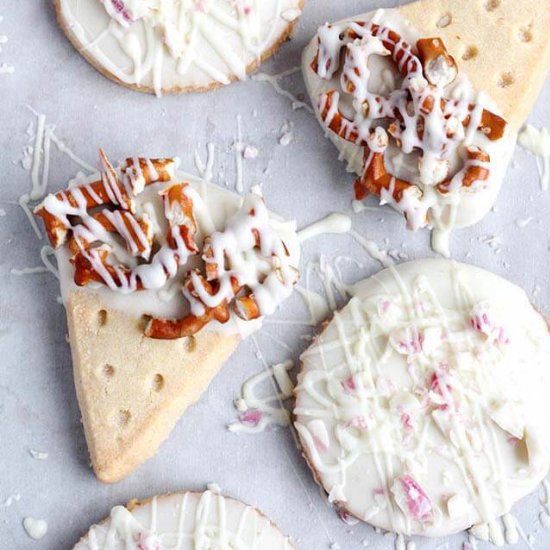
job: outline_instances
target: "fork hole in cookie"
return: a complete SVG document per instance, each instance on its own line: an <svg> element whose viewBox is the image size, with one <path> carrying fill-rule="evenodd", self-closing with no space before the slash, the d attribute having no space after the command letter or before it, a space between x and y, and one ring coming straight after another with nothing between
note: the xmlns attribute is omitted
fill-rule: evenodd
<svg viewBox="0 0 550 550"><path fill-rule="evenodd" d="M153 379L152 383L152 387L155 392L160 392L164 388L165 380L164 382L164 377L160 374L156 374Z"/></svg>
<svg viewBox="0 0 550 550"><path fill-rule="evenodd" d="M494 11L499 8L501 4L501 0L487 0L484 5L485 9L490 12Z"/></svg>
<svg viewBox="0 0 550 550"><path fill-rule="evenodd" d="M437 20L436 26L439 28L445 28L452 24L452 14L450 13L445 13L447 14L442 15L438 21Z"/></svg>
<svg viewBox="0 0 550 550"><path fill-rule="evenodd" d="M505 72L500 75L500 78L498 82L498 86L502 88L508 88L512 86L515 82L515 78L511 72Z"/></svg>
<svg viewBox="0 0 550 550"><path fill-rule="evenodd" d="M188 352L192 352L195 350L196 346L196 338L193 336L191 336L187 338L186 345L186 349Z"/></svg>
<svg viewBox="0 0 550 550"><path fill-rule="evenodd" d="M128 410L120 410L118 416L118 421L120 426L122 427L126 427L129 423L131 419L131 412Z"/></svg>
<svg viewBox="0 0 550 550"><path fill-rule="evenodd" d="M519 30L519 37L521 42L528 43L532 42L533 38L533 33L530 27L526 27L528 28L523 28Z"/></svg>
<svg viewBox="0 0 550 550"><path fill-rule="evenodd" d="M101 309L98 313L98 320L99 326L105 326L107 323L107 312L105 309Z"/></svg>
<svg viewBox="0 0 550 550"><path fill-rule="evenodd" d="M106 364L105 366L104 364L102 371L104 376L109 379L113 377L115 373L115 369L114 368L112 365Z"/></svg>
<svg viewBox="0 0 550 550"><path fill-rule="evenodd" d="M472 60L476 58L479 54L479 50L477 46L472 45L467 47L462 56L462 59L466 61Z"/></svg>

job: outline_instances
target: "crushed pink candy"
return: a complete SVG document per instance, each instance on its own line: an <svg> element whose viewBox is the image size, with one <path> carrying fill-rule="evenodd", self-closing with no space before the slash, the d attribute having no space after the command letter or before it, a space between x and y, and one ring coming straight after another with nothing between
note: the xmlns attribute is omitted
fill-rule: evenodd
<svg viewBox="0 0 550 550"><path fill-rule="evenodd" d="M344 389L346 393L354 393L357 388L355 383L354 376L352 375L341 382L342 386Z"/></svg>
<svg viewBox="0 0 550 550"><path fill-rule="evenodd" d="M412 518L424 523L431 523L433 520L433 506L431 500L423 489L409 473L399 477L395 480L391 490L394 496L396 502L403 512Z"/></svg>
<svg viewBox="0 0 550 550"><path fill-rule="evenodd" d="M353 526L359 523L359 520L353 516L346 510L342 508L339 508L337 512L339 517L342 521L348 525Z"/></svg>
<svg viewBox="0 0 550 550"><path fill-rule="evenodd" d="M509 339L503 327L496 324L490 314L488 305L485 303L480 303L473 306L470 316L470 325L475 331L492 338L497 342L501 344L505 344L509 343Z"/></svg>
<svg viewBox="0 0 550 550"><path fill-rule="evenodd" d="M161 542L155 535L148 533L140 533L137 538L137 550L164 550Z"/></svg>
<svg viewBox="0 0 550 550"><path fill-rule="evenodd" d="M115 12L117 14L126 22L132 22L133 20L131 16L127 10L123 0L103 0L103 3L110 4Z"/></svg>
<svg viewBox="0 0 550 550"><path fill-rule="evenodd" d="M262 411L258 409L252 409L247 410L238 416L239 420L242 424L250 426L257 426L262 419L263 415Z"/></svg>
<svg viewBox="0 0 550 550"><path fill-rule="evenodd" d="M415 355L422 352L424 337L423 333L414 326L409 326L392 334L391 337L395 348L400 354L407 355Z"/></svg>

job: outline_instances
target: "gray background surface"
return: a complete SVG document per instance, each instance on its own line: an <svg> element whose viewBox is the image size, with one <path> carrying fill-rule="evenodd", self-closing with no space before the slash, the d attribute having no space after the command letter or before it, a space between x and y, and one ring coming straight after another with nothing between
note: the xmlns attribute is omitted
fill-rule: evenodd
<svg viewBox="0 0 550 550"><path fill-rule="evenodd" d="M279 429L252 436L230 434L225 428L236 416L232 403L245 379L263 368L253 340L245 340L197 405L188 411L157 455L126 480L113 486L101 485L91 473L74 390L63 306L59 305L57 281L48 273L16 277L10 270L41 265L39 251L45 243L37 239L16 200L30 188L30 174L21 166L22 151L28 144L27 126L36 119L25 104L46 115L48 124L56 124L55 133L82 158L95 165L97 148L103 146L114 160L139 153L149 156L180 155L183 168L194 173L193 155L197 149L204 159L208 141L217 144L214 179L233 188L235 181L235 155L231 147L236 135L236 115L242 115L243 141L259 148L258 158L244 162L245 189L261 181L270 208L303 226L333 211L350 212L355 229L380 245L409 258L432 256L428 232L407 233L402 219L383 208L352 215L350 205L352 178L337 161L337 154L310 113L303 109L294 112L288 99L276 93L268 83L248 80L211 93L158 99L120 88L101 76L78 55L56 25L50 0L0 0L0 33L9 37L0 54L0 62L13 64L15 73L0 75L0 445L0 549L69 549L92 523L107 515L111 507L128 499L185 488L200 489L214 480L224 492L261 507L303 550L320 550L336 543L346 550L362 549L365 538L373 549L394 548L394 537L377 534L367 525L348 526L341 521L321 496L295 446L289 429ZM495 210L475 227L457 232L452 241L453 256L492 270L523 286L544 313L550 316L549 256L550 194L540 191L534 158L517 149ZM321 23L396 2L374 0L308 0L294 39L261 69L273 74L299 65L300 51ZM254 338L268 364L297 356L308 344L302 336L313 332L306 326L273 322L308 319L303 301L295 294ZM303 263L344 256L356 258L346 277L350 282L371 275L380 268L350 236L325 235L304 244ZM550 531L544 531L539 522L541 488L513 510L535 549L550 549ZM50 190L61 188L79 168L54 149L51 157ZM49 532L40 542L33 542L23 530L22 519L27 516L48 520ZM447 540L416 540L417 549L461 550L465 534ZM529 119L537 126L548 124L550 105L550 82ZM298 95L304 91L300 73L279 81L284 88ZM293 142L284 148L278 142L283 124L292 125ZM29 448L50 453L47 460L32 459ZM7 507L2 504L11 494L20 494L20 500ZM525 228L517 227L516 219L534 218Z"/></svg>

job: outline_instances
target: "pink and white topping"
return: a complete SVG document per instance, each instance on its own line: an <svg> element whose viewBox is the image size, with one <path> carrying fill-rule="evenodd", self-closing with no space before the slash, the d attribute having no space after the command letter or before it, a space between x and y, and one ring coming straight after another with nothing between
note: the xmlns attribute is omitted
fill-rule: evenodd
<svg viewBox="0 0 550 550"><path fill-rule="evenodd" d="M406 516L423 523L429 523L433 522L434 516L434 512L432 503L429 497L416 480L410 474L405 474L395 479L391 491L396 503Z"/></svg>

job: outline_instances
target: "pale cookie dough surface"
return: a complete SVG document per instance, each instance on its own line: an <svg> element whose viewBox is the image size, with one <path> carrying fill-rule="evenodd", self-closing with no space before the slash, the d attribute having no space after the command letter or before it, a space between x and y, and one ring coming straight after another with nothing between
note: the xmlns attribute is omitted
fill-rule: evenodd
<svg viewBox="0 0 550 550"><path fill-rule="evenodd" d="M550 336L546 323L520 288L495 275L475 267L446 260L418 260L387 269L356 285L353 298L332 320L311 347L302 356L302 367L296 392L296 425L307 461L332 500L356 516L378 527L403 534L448 535L480 522L490 522L508 511L516 501L532 491L548 473L550 462L549 396L550 388Z"/></svg>
<svg viewBox="0 0 550 550"><path fill-rule="evenodd" d="M98 525L92 526L86 536L75 546L73 550L167 550L171 549L188 550L293 550L294 546L262 512L241 502L210 491L202 493L189 492L158 496L143 502L135 501L129 503L128 507L118 506L112 509L110 517Z"/></svg>
<svg viewBox="0 0 550 550"><path fill-rule="evenodd" d="M75 383L85 433L94 472L102 482L115 482L121 480L155 454L185 410L197 400L238 345L240 339L237 334L223 334L213 331L202 331L193 337L174 340L157 340L145 337L143 333L145 323L120 311L107 308L98 295L82 291L73 291L68 298L67 313Z"/></svg>
<svg viewBox="0 0 550 550"><path fill-rule="evenodd" d="M127 9L113 8L110 0L55 0L58 19L61 27L78 51L104 75L121 84L139 90L158 94L208 90L236 79L242 79L262 61L270 57L289 36L302 8L303 0L237 0L174 0L173 4L150 0L135 0L131 2L113 2Z"/></svg>

